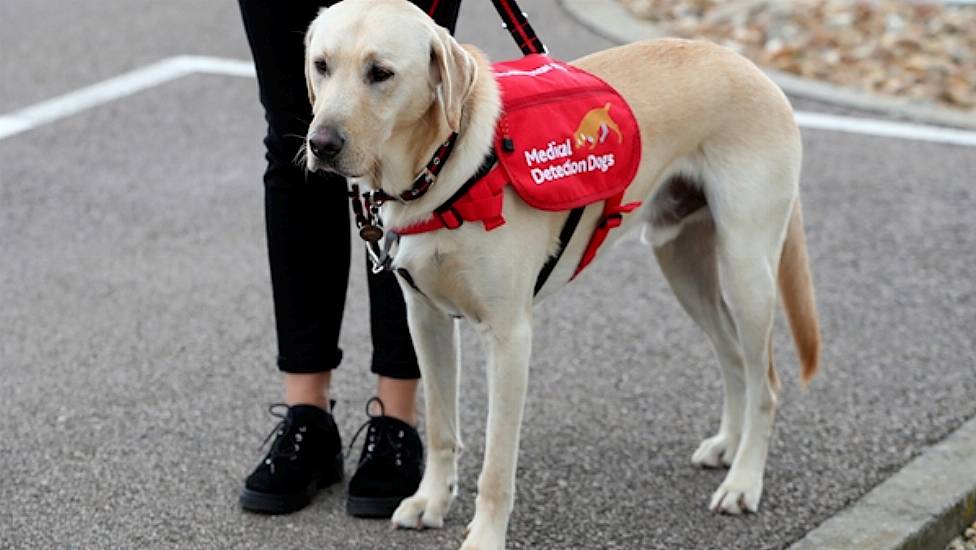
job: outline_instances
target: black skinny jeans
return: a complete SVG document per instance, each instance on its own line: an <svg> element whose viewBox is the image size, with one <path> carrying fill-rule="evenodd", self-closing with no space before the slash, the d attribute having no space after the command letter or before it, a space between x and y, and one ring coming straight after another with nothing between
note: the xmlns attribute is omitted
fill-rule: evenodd
<svg viewBox="0 0 976 550"><path fill-rule="evenodd" d="M265 142L268 165L264 175L266 227L278 344L278 368L290 373L313 373L331 370L339 364L343 355L338 343L350 268L350 220L346 181L336 175L309 174L295 160L312 118L304 77L304 32L321 7L334 4L336 0L238 0L257 73L260 96L268 126ZM374 275L367 269L373 351L371 370L376 374L399 379L414 379L420 376L406 321L406 309L398 282L390 272ZM453 31L461 0L412 0L426 12L433 8L435 21Z"/></svg>

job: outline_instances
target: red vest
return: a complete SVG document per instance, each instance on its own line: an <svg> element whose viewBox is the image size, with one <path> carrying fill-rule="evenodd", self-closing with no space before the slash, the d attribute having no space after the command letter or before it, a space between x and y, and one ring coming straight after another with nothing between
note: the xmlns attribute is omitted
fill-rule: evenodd
<svg viewBox="0 0 976 550"><path fill-rule="evenodd" d="M637 208L641 203L620 204L625 190L634 178L640 162L641 148L639 127L628 105L614 89L600 79L580 69L542 55L532 54L517 60L493 64L493 71L501 92L502 110L496 129L494 149L498 161L495 167L446 210L427 221L395 231L404 236L443 228L455 229L465 221L481 221L489 231L505 223L502 213L503 188L511 184L522 200L534 208L551 211L569 210L605 200L603 215L576 271L576 275L591 261L611 229L620 225L622 214Z"/></svg>

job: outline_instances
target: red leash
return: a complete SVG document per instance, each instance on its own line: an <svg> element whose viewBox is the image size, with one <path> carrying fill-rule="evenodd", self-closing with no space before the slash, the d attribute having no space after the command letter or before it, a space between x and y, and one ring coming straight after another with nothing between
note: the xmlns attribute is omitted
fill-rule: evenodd
<svg viewBox="0 0 976 550"><path fill-rule="evenodd" d="M524 55L547 53L547 49L528 21L525 13L520 9L515 0L492 0L495 7L502 19L505 27L509 32Z"/></svg>

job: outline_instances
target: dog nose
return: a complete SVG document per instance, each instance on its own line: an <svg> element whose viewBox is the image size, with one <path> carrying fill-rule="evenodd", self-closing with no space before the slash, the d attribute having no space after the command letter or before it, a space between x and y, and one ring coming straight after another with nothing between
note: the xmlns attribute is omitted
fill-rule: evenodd
<svg viewBox="0 0 976 550"><path fill-rule="evenodd" d="M330 159L336 156L342 149L345 143L345 139L342 134L338 129L330 127L323 127L313 131L308 138L310 149L315 156L324 159Z"/></svg>

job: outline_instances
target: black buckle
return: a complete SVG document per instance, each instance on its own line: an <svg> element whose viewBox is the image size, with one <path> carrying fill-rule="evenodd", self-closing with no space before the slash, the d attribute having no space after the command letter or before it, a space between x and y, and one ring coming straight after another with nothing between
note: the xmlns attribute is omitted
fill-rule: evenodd
<svg viewBox="0 0 976 550"><path fill-rule="evenodd" d="M623 217L622 213L612 213L601 218L600 222L598 227L601 228L605 227L610 224L610 220L617 220L621 222Z"/></svg>

